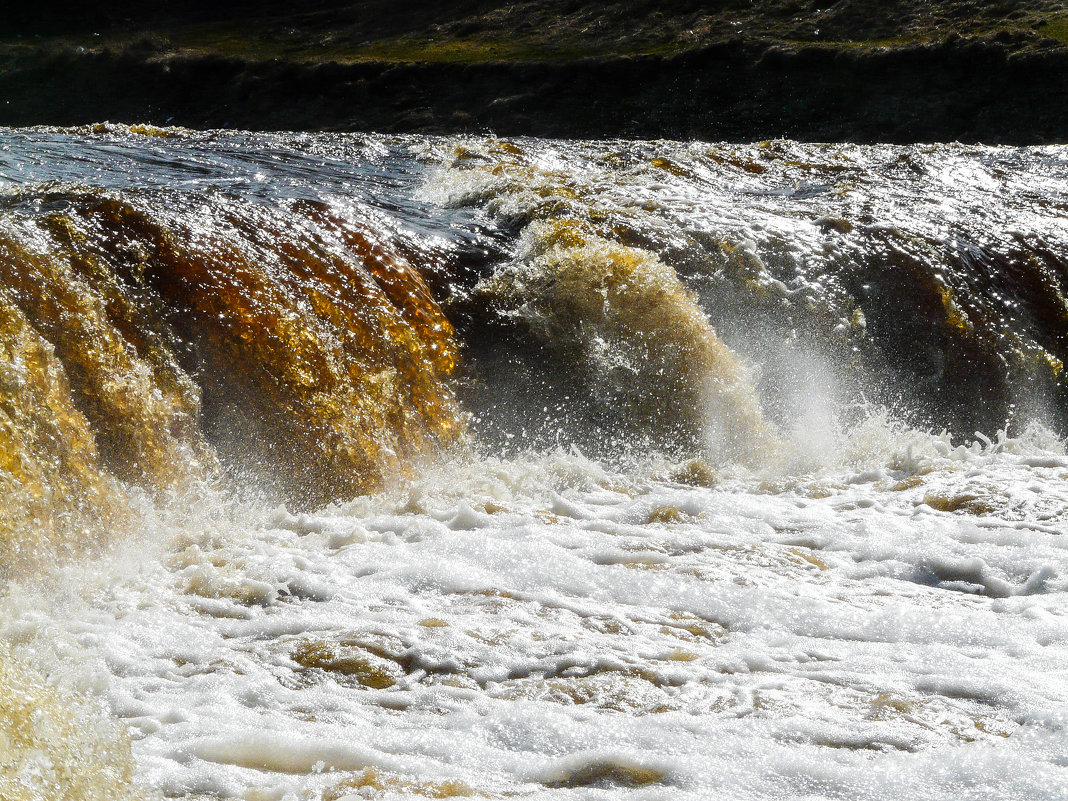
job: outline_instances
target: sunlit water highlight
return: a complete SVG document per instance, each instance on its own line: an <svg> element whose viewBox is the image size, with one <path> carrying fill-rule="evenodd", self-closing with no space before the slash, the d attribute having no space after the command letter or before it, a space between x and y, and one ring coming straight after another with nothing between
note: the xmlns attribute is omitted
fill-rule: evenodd
<svg viewBox="0 0 1068 801"><path fill-rule="evenodd" d="M16 243L66 217L107 267L93 277L69 257L47 262L83 270L86 292L59 278L32 298L66 292L107 346L84 357L68 320L4 294L3 346L29 366L4 384L5 479L28 494L3 500L6 572L0 628L0 796L11 799L148 797L278 799L393 797L878 798L1061 798L1068 783L1067 456L1062 440L1067 192L1064 149L591 143L133 131L115 126L83 131L7 131L1 136L2 232ZM364 307L342 293L317 306L315 291L355 284L375 316L360 347L340 344ZM125 249L108 250L91 223L100 203L141 213L139 227L103 212ZM218 295L218 328L181 327L170 318ZM296 354L328 354L313 390L303 391ZM149 223L190 257L168 265L144 232ZM415 284L373 271L385 259L422 276ZM226 263L261 279L230 295ZM412 362L429 371L404 380L368 379ZM205 295L161 288L173 275L187 276ZM7 294L26 263L6 250ZM81 431L82 440L26 439L39 432ZM316 340L271 350L306 326ZM251 285L264 310L242 317ZM139 380L149 399L115 389ZM364 385L382 398L360 412Z"/></svg>

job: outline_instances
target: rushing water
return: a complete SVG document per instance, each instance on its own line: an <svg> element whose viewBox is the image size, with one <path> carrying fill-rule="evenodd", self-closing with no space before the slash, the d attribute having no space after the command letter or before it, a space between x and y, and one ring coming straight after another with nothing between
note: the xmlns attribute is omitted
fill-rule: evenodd
<svg viewBox="0 0 1068 801"><path fill-rule="evenodd" d="M800 798L1061 798L1068 783L1068 458L1062 437L1068 426L1068 149L514 140L222 133L103 125L85 129L0 131L0 795L3 799L485 797Z"/></svg>

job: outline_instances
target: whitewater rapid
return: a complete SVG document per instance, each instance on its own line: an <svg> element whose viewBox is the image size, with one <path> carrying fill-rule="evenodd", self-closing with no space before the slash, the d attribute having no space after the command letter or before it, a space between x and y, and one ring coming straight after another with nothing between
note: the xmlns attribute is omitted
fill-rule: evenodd
<svg viewBox="0 0 1068 801"><path fill-rule="evenodd" d="M202 132L104 125L80 130L0 131L0 488L0 798L297 801L388 798L1064 799L1068 778L1068 455L1064 441L1068 239L1064 148L861 147L772 142L752 146Z"/></svg>
<svg viewBox="0 0 1068 801"><path fill-rule="evenodd" d="M108 560L65 569L47 592L20 586L5 601L3 634L27 644L37 661L89 689L130 732L137 784L170 797L280 799L471 795L532 797L785 798L1063 798L1068 697L1068 562L1064 541L1068 455L1035 431L1025 437L966 449L937 438L902 440L896 463L778 481L733 476L705 488L671 479L692 477L691 465L658 464L621 475L573 453L441 467L399 491L308 514L205 504L153 529L149 542L128 543Z"/></svg>

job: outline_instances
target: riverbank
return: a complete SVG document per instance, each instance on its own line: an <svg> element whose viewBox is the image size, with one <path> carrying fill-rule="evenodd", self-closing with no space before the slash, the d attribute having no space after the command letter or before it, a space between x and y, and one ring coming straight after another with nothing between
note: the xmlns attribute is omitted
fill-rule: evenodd
<svg viewBox="0 0 1068 801"><path fill-rule="evenodd" d="M372 3L312 4L313 10L287 16L280 4L269 4L253 18L217 18L207 8L178 17L103 17L77 27L45 17L7 23L0 39L0 125L77 125L106 119L199 127L440 133L491 132L508 136L669 138L742 141L782 137L804 140L875 142L949 141L1030 144L1068 141L1068 14L1061 3L1003 3L980 14L963 3L837 3L822 11L811 4L770 2L733 9L730 3L693 5L698 10L650 11L638 2L598 11L562 1L546 5L461 3L448 12L416 8L398 16Z"/></svg>

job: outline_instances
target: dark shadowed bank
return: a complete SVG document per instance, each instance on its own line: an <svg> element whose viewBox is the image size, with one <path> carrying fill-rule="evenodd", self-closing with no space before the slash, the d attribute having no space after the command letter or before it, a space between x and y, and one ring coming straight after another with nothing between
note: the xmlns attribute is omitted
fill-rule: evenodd
<svg viewBox="0 0 1068 801"><path fill-rule="evenodd" d="M1024 144L1068 142L1068 4L1057 2L871 2L867 0L582 3L569 0L502 5L498 2L340 2L211 4L186 0L148 9L120 1L65 12L63 4L16 10L0 21L0 125L73 125L108 119L201 127L449 133L490 131L503 135L749 140L782 137L806 140L904 142L950 140Z"/></svg>

